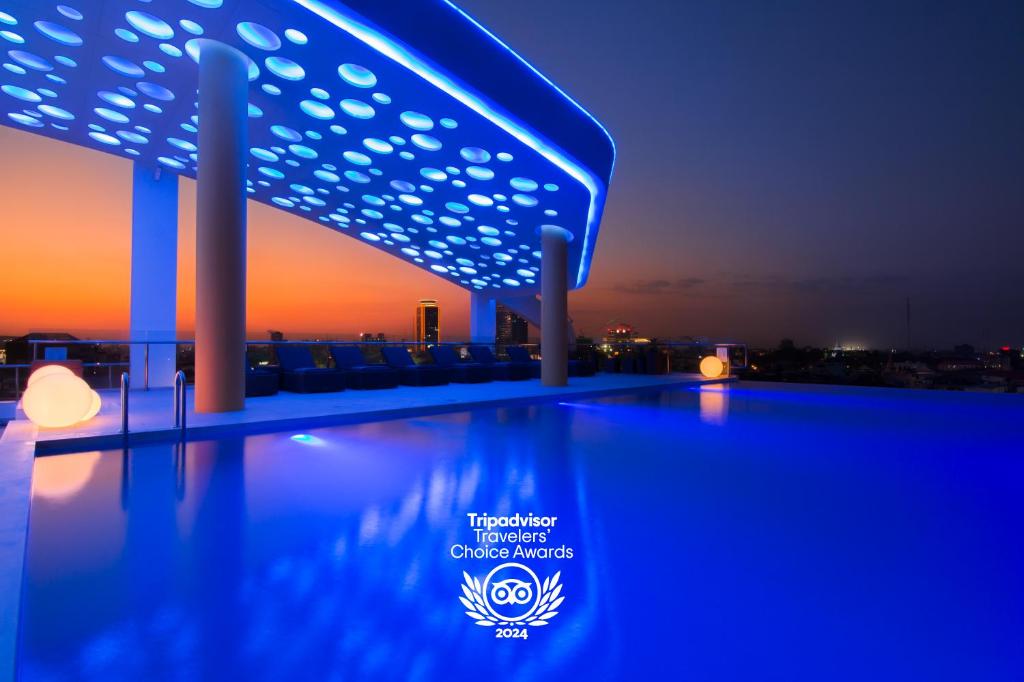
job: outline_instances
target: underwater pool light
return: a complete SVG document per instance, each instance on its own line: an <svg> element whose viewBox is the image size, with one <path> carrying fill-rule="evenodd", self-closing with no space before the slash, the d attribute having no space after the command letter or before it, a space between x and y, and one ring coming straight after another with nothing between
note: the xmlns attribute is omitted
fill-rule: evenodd
<svg viewBox="0 0 1024 682"><path fill-rule="evenodd" d="M295 442L307 445L314 445L318 446L326 444L324 440L314 435L303 433L291 435L290 439Z"/></svg>

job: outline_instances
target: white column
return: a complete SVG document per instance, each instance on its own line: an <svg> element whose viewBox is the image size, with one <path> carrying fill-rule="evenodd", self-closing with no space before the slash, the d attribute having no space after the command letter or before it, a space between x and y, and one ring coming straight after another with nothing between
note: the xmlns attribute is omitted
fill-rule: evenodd
<svg viewBox="0 0 1024 682"><path fill-rule="evenodd" d="M470 292L470 340L474 343L491 345L495 343L496 335L496 300L485 293Z"/></svg>
<svg viewBox="0 0 1024 682"><path fill-rule="evenodd" d="M542 383L546 386L566 386L568 381L567 290L567 260L568 242L572 235L560 227L546 225L541 227L542 248L541 271L541 325Z"/></svg>
<svg viewBox="0 0 1024 682"><path fill-rule="evenodd" d="M200 46L199 69L199 114L196 232L196 307L195 402L197 412L225 412L244 409L246 310L246 197L245 186L247 149L247 61L242 53L222 43L204 39Z"/></svg>
<svg viewBox="0 0 1024 682"><path fill-rule="evenodd" d="M133 167L130 308L130 341L171 341L176 339L176 303L178 212L178 178L176 174L136 163ZM148 349L143 345L130 345L130 372L132 388L172 386L176 367L176 349L175 345L151 344Z"/></svg>

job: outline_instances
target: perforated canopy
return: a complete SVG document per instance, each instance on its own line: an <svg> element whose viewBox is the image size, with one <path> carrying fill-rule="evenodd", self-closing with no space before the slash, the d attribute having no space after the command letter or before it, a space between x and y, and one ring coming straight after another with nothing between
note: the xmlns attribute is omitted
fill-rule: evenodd
<svg viewBox="0 0 1024 682"><path fill-rule="evenodd" d="M4 124L195 177L197 153L197 63L199 38L223 41L249 57L249 197L350 235L471 290L525 293L539 289L540 226L556 224L569 232L569 286L583 286L592 256L615 150L610 136L590 114L478 23L445 0L259 0L81 0L66 5L44 0L0 0L0 100Z"/></svg>

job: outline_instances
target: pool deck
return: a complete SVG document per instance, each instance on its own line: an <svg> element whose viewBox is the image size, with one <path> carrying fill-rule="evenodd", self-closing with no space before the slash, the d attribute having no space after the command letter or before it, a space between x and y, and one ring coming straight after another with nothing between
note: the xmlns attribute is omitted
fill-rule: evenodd
<svg viewBox="0 0 1024 682"><path fill-rule="evenodd" d="M692 374L652 375L618 374L599 374L593 377L573 378L567 387L543 387L538 380L473 384L453 384L435 387L400 387L392 389L313 394L279 393L273 396L247 399L244 411L214 414L195 414L191 387L187 396L187 439L192 440L231 434L318 427L455 411L479 407L488 407L605 395L709 383L704 377ZM36 446L37 454L122 446L119 391L101 391L103 406L99 415L87 424L65 429L39 429ZM180 434L174 426L172 388L131 391L129 398L129 444L177 438Z"/></svg>
<svg viewBox="0 0 1024 682"><path fill-rule="evenodd" d="M19 611L26 542L31 489L31 480L37 430L29 421L10 422L0 437L0 680L13 680L15 675L15 660Z"/></svg>

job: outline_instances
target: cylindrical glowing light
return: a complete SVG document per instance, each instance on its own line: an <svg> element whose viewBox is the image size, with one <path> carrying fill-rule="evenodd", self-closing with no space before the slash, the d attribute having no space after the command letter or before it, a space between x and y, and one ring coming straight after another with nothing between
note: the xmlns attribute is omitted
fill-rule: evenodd
<svg viewBox="0 0 1024 682"><path fill-rule="evenodd" d="M37 370L30 376L26 390L22 398L21 406L29 420L39 426L50 428L60 428L70 426L93 417L99 412L101 402L98 394L90 388L88 384L65 367L54 365L48 365Z"/></svg>
<svg viewBox="0 0 1024 682"><path fill-rule="evenodd" d="M722 360L715 356L705 356L700 363L700 371L703 376L707 378L717 378L722 376L725 370L725 365Z"/></svg>

